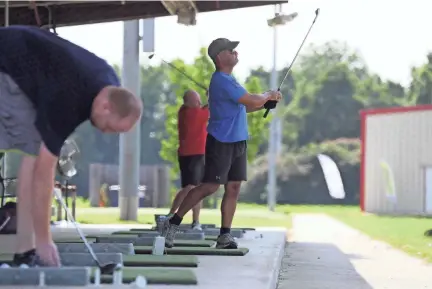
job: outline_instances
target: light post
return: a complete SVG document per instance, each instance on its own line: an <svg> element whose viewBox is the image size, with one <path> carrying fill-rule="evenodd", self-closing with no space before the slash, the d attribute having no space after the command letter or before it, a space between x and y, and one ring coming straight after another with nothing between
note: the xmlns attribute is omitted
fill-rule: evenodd
<svg viewBox="0 0 432 289"><path fill-rule="evenodd" d="M277 155L280 153L282 140L282 121L279 116L276 109L276 113L272 111L273 115L270 125L270 133L268 149L268 174L267 197L267 203L270 211L274 211L276 203L276 163ZM295 19L299 15L295 12L288 15L283 14L281 4L275 5L275 16L267 21L268 25L273 28L273 64L270 81L270 85L271 89L277 89L278 76L276 67L277 53L277 26L281 26Z"/></svg>

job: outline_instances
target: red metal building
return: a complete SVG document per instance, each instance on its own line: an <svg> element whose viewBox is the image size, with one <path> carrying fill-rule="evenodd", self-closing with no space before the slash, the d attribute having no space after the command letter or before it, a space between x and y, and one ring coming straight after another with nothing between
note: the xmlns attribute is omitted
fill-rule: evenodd
<svg viewBox="0 0 432 289"><path fill-rule="evenodd" d="M432 105L365 110L361 112L361 138L362 146L361 150L360 203L362 211L381 214L432 215Z"/></svg>

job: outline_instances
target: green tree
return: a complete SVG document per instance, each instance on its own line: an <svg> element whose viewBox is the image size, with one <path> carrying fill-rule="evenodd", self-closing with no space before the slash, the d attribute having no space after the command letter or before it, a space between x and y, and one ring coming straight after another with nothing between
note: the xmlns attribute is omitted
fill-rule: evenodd
<svg viewBox="0 0 432 289"><path fill-rule="evenodd" d="M299 59L299 63L293 68L293 99L285 109L284 118L284 143L293 149L312 142L320 142L335 139L342 137L349 138L359 138L359 110L372 107L384 107L406 105L410 103L402 86L393 82L385 82L377 75L371 74L361 57L344 43L330 42L320 46L311 45Z"/></svg>
<svg viewBox="0 0 432 289"><path fill-rule="evenodd" d="M412 80L409 89L409 99L413 101L416 104L432 104L432 53L427 54L427 61L423 66L413 68L411 72Z"/></svg>

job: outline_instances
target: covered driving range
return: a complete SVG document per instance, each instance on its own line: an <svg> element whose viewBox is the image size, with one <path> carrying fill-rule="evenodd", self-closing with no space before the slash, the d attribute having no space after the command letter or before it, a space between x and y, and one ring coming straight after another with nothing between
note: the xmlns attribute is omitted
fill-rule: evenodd
<svg viewBox="0 0 432 289"><path fill-rule="evenodd" d="M240 248L235 250L222 250L214 248L217 229L206 231L200 234L182 232L172 249L167 249L164 255L153 255L153 241L157 233L150 227L137 228L113 226L105 229L82 225L100 261L120 263L124 266L111 276L105 275L101 276L73 227L53 227L54 238L58 245L63 263L69 267L55 268L6 268L11 261L16 235L0 235L0 263L3 267L0 271L0 286L15 288L26 284L33 288L62 288L66 286L73 288L86 288L99 283L111 288L131 288L131 283L140 281L136 276L141 276L145 278L149 288L162 288L168 284L173 289L187 284L191 288L230 288L235 287L269 289L275 288L286 235L284 230L267 232L237 229ZM174 15L182 22L192 14L282 3L287 1L1 1L0 6L0 25L35 25L45 28L79 25L125 20L124 31L123 85L138 94L140 38L138 20ZM137 213L137 189L139 150L139 126L132 131L121 136L120 155L121 219L134 220Z"/></svg>

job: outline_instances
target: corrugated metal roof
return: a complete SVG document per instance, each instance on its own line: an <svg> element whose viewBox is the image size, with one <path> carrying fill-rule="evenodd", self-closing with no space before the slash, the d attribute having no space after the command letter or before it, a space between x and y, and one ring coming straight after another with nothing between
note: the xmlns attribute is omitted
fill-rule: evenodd
<svg viewBox="0 0 432 289"><path fill-rule="evenodd" d="M50 12L55 21L57 27L107 22L149 18L165 16L170 15L164 6L161 1L36 1L42 26L49 24ZM289 1L194 1L199 13L222 10L242 8L258 6L280 4L286 3ZM37 25L34 12L31 8L30 1L9 1L9 25L17 24L28 25ZM0 25L4 27L5 21L5 0L0 3Z"/></svg>

